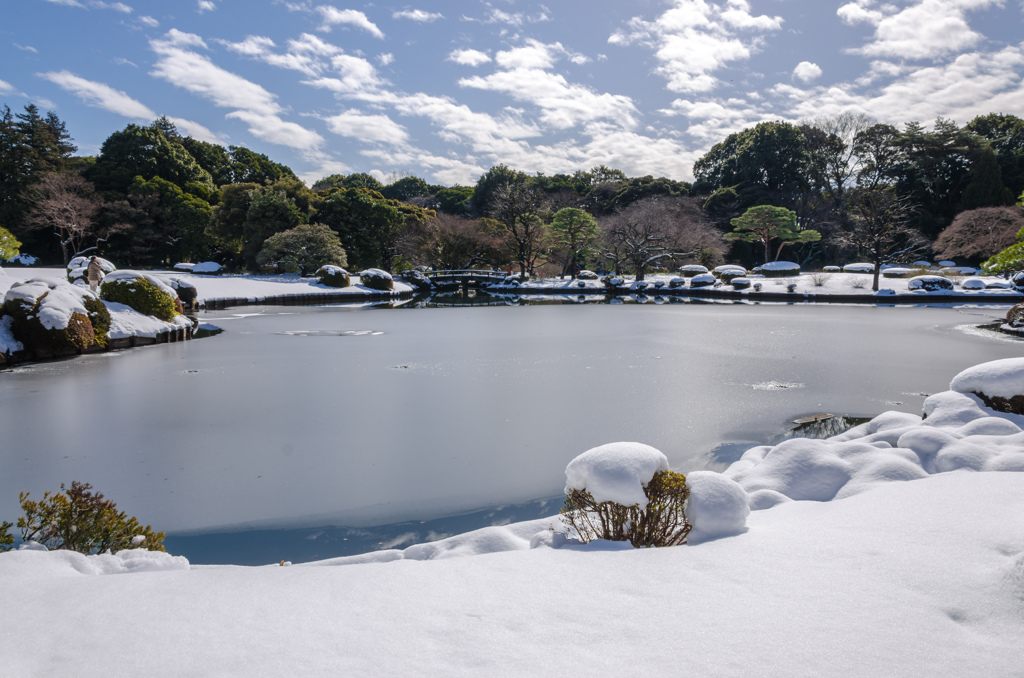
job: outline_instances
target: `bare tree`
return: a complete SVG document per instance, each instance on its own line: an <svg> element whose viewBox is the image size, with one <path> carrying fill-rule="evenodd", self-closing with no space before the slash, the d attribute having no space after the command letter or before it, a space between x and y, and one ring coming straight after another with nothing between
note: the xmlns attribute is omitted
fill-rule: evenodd
<svg viewBox="0 0 1024 678"><path fill-rule="evenodd" d="M986 259L1016 243L1016 235L1024 226L1024 206L1017 205L1004 207L985 207L962 212L955 217L951 225L942 231L933 246L937 256L948 259L958 257L977 262Z"/></svg>
<svg viewBox="0 0 1024 678"><path fill-rule="evenodd" d="M495 189L491 197L489 214L497 223L497 229L500 234L503 248L508 252L512 261L518 264L522 278L532 275L538 261L544 253L543 241L545 226L539 215L542 203L542 197L538 190L528 183L528 178L524 176L502 184Z"/></svg>
<svg viewBox="0 0 1024 678"><path fill-rule="evenodd" d="M872 126L875 121L866 114L846 111L839 114L815 117L805 121L802 127L811 157L810 170L812 180L826 196L836 204L844 203L864 160L856 152L855 141L858 135Z"/></svg>
<svg viewBox="0 0 1024 678"><path fill-rule="evenodd" d="M27 224L30 229L51 229L59 241L65 265L92 238L94 245L101 239L94 226L94 219L101 205L100 199L96 196L92 184L75 173L46 173L41 176L40 181L29 188L26 196L33 206L27 218Z"/></svg>
<svg viewBox="0 0 1024 678"><path fill-rule="evenodd" d="M494 235L493 221L489 228L488 220L463 218L439 212L435 219L415 225L405 231L399 245L401 253L412 261L428 264L440 270L469 268L476 265L497 265L502 257L499 240Z"/></svg>
<svg viewBox="0 0 1024 678"><path fill-rule="evenodd" d="M696 256L705 249L721 254L725 248L720 232L703 219L695 202L685 199L661 196L655 196L640 200L601 220L604 241L603 256L613 264L618 274L625 263L632 269L637 280L643 280L648 270L657 263Z"/></svg>
<svg viewBox="0 0 1024 678"><path fill-rule="evenodd" d="M873 188L856 190L851 196L853 225L851 230L844 232L840 237L843 243L852 247L874 265L872 289L877 292L881 265L888 263L905 263L916 254L928 247L928 241L920 232L910 226L916 211L916 205L907 198L898 196L892 189Z"/></svg>

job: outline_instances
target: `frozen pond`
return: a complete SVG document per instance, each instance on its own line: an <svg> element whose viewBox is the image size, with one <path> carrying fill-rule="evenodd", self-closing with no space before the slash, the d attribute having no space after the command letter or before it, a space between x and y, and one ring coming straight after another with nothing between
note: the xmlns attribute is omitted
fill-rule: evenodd
<svg viewBox="0 0 1024 678"><path fill-rule="evenodd" d="M869 417L891 408L919 414L924 395L946 389L952 376L965 367L988 360L1022 355L1020 341L964 331L963 327L1001 318L1006 307L974 309L764 305L624 304L382 310L333 307L252 307L204 313L201 318L226 329L219 337L20 367L0 373L0 519L16 518L18 490L30 490L35 498L73 480L88 482L144 522L171 532L252 527L364 526L418 520L560 495L567 461L590 447L617 440L638 440L663 450L675 469L721 468L745 448L783 434L792 418L823 412Z"/></svg>

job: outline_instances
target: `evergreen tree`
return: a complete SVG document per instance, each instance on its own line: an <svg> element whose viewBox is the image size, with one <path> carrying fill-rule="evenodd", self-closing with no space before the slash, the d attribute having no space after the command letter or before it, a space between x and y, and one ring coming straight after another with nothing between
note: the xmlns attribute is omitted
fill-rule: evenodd
<svg viewBox="0 0 1024 678"><path fill-rule="evenodd" d="M964 208L969 210L984 207L994 207L1013 204L1013 194L1003 185L1001 169L995 151L987 146L971 168L970 181L964 190L961 199Z"/></svg>

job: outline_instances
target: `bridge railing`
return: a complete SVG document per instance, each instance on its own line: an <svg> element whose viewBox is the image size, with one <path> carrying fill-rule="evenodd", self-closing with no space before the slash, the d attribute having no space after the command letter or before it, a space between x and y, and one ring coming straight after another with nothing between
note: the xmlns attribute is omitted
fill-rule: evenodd
<svg viewBox="0 0 1024 678"><path fill-rule="evenodd" d="M424 273L429 278L477 278L504 279L507 275L505 271L470 269L454 269L452 270L430 271Z"/></svg>

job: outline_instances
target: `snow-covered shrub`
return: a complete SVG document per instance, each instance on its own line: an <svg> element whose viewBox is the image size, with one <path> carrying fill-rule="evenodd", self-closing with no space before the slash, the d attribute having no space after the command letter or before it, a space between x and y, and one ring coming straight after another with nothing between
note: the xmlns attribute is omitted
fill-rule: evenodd
<svg viewBox="0 0 1024 678"><path fill-rule="evenodd" d="M520 286L522 280L516 275L511 275L505 277L500 284L503 286L516 287Z"/></svg>
<svg viewBox="0 0 1024 678"><path fill-rule="evenodd" d="M678 270L683 276L689 278L700 274L709 273L709 269L705 266L697 264L691 264L689 265L684 265L679 267Z"/></svg>
<svg viewBox="0 0 1024 678"><path fill-rule="evenodd" d="M986 289L986 285L985 281L978 278L968 278L963 280L960 284L961 287L966 290L981 290Z"/></svg>
<svg viewBox="0 0 1024 678"><path fill-rule="evenodd" d="M399 276L403 281L420 290L427 290L431 289L431 282L424 272L417 269L409 269L400 273Z"/></svg>
<svg viewBox="0 0 1024 678"><path fill-rule="evenodd" d="M751 282L748 278L742 277L738 277L731 280L731 284L735 290L740 290L747 289L751 286Z"/></svg>
<svg viewBox="0 0 1024 678"><path fill-rule="evenodd" d="M167 283L177 294L180 301L184 304L193 305L198 297L198 289L191 283L179 277L168 278Z"/></svg>
<svg viewBox="0 0 1024 678"><path fill-rule="evenodd" d="M117 271L107 276L100 289L100 296L103 300L124 304L142 314L155 317L166 322L172 321L177 314L181 312L181 303L175 290L151 275L132 271Z"/></svg>
<svg viewBox="0 0 1024 678"><path fill-rule="evenodd" d="M957 265L954 261L948 260L942 260L938 262L938 266L944 268L953 267L957 267Z"/></svg>
<svg viewBox="0 0 1024 678"><path fill-rule="evenodd" d="M592 271L584 269L579 271L576 276L579 280L596 280L599 278L598 274Z"/></svg>
<svg viewBox="0 0 1024 678"><path fill-rule="evenodd" d="M186 272L192 272L192 270L196 264L188 262L179 262L173 266L173 270L177 271Z"/></svg>
<svg viewBox="0 0 1024 678"><path fill-rule="evenodd" d="M361 285L368 288L381 291L388 291L393 290L394 284L391 274L380 269L371 268L361 271L359 275Z"/></svg>
<svg viewBox="0 0 1024 678"><path fill-rule="evenodd" d="M691 528L686 516L685 505L690 493L684 475L668 470L667 458L655 448L638 443L612 443L588 450L571 461L566 469L566 501L561 513L563 522L583 543L598 539L614 541L628 541L635 547L671 546L684 543Z"/></svg>
<svg viewBox="0 0 1024 678"><path fill-rule="evenodd" d="M203 262L192 265L191 272L195 274L208 275L218 275L223 272L223 268L219 263L213 262Z"/></svg>
<svg viewBox="0 0 1024 678"><path fill-rule="evenodd" d="M92 292L62 280L43 278L36 278L12 285L5 296L4 310L12 319L10 328L14 338L28 350L44 355L69 355L85 349L95 343L105 343L110 320L109 314ZM105 324L98 338L89 316L95 317ZM87 307L85 299L91 299Z"/></svg>
<svg viewBox="0 0 1024 678"><path fill-rule="evenodd" d="M733 480L719 473L710 471L698 471L687 474L686 481L691 493L686 508L686 516L692 527L689 539L690 543L738 534L746 531L746 520L750 512L749 499L745 490Z"/></svg>
<svg viewBox="0 0 1024 678"><path fill-rule="evenodd" d="M1024 303L1021 303L1014 306L1007 312L1005 322L1011 327L1017 328L1024 327Z"/></svg>
<svg viewBox="0 0 1024 678"><path fill-rule="evenodd" d="M712 274L713 276L722 280L723 282L728 283L734 278L747 276L747 271L744 267L735 265L722 265L713 269Z"/></svg>
<svg viewBox="0 0 1024 678"><path fill-rule="evenodd" d="M913 267L915 267L928 269L932 267L932 263L926 260L920 260L913 262Z"/></svg>
<svg viewBox="0 0 1024 678"><path fill-rule="evenodd" d="M351 283L351 276L344 268L331 265L321 266L315 273L315 278L318 284L336 288L343 288L348 287Z"/></svg>
<svg viewBox="0 0 1024 678"><path fill-rule="evenodd" d="M44 492L42 500L36 501L29 499L29 493L21 492L19 499L23 515L16 520L24 542L34 541L50 550L69 550L89 554L135 548L142 548L153 551L163 551L164 532L154 532L149 525L142 526L137 519L117 510L114 501L104 499L104 495L91 492L91 484L74 481L68 489L62 484L60 493Z"/></svg>
<svg viewBox="0 0 1024 678"><path fill-rule="evenodd" d="M776 278L777 277L785 277L798 276L800 273L800 265L794 262L780 261L776 261L766 263L760 267L760 273L766 277Z"/></svg>
<svg viewBox="0 0 1024 678"><path fill-rule="evenodd" d="M669 280L669 289L676 289L685 287L686 283L686 278L676 277Z"/></svg>
<svg viewBox="0 0 1024 678"><path fill-rule="evenodd" d="M872 263L862 263L853 263L845 265L842 268L843 272L850 273L873 273L875 268Z"/></svg>
<svg viewBox="0 0 1024 678"><path fill-rule="evenodd" d="M842 268L838 266L831 265L823 267L823 271L828 273L832 273L841 272Z"/></svg>
<svg viewBox="0 0 1024 678"><path fill-rule="evenodd" d="M690 281L691 288L695 288L709 286L713 285L717 282L715 276L709 273L704 274L699 274L692 277Z"/></svg>
<svg viewBox="0 0 1024 678"><path fill-rule="evenodd" d="M623 286L624 282L623 278L619 277L611 276L606 276L599 279L606 287L613 288L618 288Z"/></svg>
<svg viewBox="0 0 1024 678"><path fill-rule="evenodd" d="M919 269L900 267L889 267L891 268L886 268L881 271L882 276L886 278L907 278L915 276L919 273Z"/></svg>
<svg viewBox="0 0 1024 678"><path fill-rule="evenodd" d="M951 290L955 287L953 283L950 279L941 276L933 275L921 275L911 278L908 282L908 290L915 290L932 291Z"/></svg>
<svg viewBox="0 0 1024 678"><path fill-rule="evenodd" d="M950 384L950 390L959 393L972 393L980 398L986 406L999 412L1011 413L1024 415L1024 358L1009 358L989 362L971 367L956 375Z"/></svg>
<svg viewBox="0 0 1024 678"><path fill-rule="evenodd" d="M1024 288L1024 271L1014 274L1010 281L1013 287L1019 290Z"/></svg>

